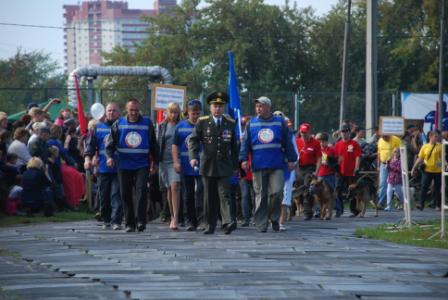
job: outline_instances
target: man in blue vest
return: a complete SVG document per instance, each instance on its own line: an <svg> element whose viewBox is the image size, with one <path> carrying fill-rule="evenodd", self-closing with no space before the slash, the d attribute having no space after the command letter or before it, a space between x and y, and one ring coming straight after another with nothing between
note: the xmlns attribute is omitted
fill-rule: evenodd
<svg viewBox="0 0 448 300"><path fill-rule="evenodd" d="M126 105L127 116L119 118L111 127L111 137L106 144L107 166L112 167L117 163L121 195L123 201L126 220L126 232L133 232L137 229L140 233L146 229L147 191L147 185L149 174L148 169L153 173L157 171L158 161L158 147L152 122L149 117L143 117L140 113L140 103L137 99L131 98ZM114 152L118 152L118 161L114 157Z"/></svg>
<svg viewBox="0 0 448 300"><path fill-rule="evenodd" d="M199 100L193 99L188 102L187 107L187 119L178 123L176 127L174 142L172 149L172 153L174 164L174 168L177 173L181 174L182 193L183 203L187 209L187 214L190 225L187 229L187 231L196 231L198 224L198 213L202 216L203 192L203 186L198 167L194 168L189 163L188 142L201 113L202 104Z"/></svg>
<svg viewBox="0 0 448 300"><path fill-rule="evenodd" d="M84 153L85 159L84 167L88 171L92 165L92 159L96 156L98 159L98 189L101 215L103 220L103 229L109 229L112 225L113 230L120 230L123 214L116 166L110 167L106 165L107 160L105 148L106 148L106 142L110 134L112 125L120 116L119 106L115 103L109 103L106 107L105 121L97 124L92 134L86 139L86 148Z"/></svg>
<svg viewBox="0 0 448 300"><path fill-rule="evenodd" d="M251 167L253 174L253 185L255 193L256 202L256 206L254 218L258 231L266 233L269 219L270 220L273 231L279 231L279 219L283 197L284 175L285 164L290 172L294 169L297 158L287 125L282 116L274 116L271 112L271 100L264 96L255 100L255 109L257 116L251 119L247 126L240 152L241 169L247 170L249 153L251 156Z"/></svg>

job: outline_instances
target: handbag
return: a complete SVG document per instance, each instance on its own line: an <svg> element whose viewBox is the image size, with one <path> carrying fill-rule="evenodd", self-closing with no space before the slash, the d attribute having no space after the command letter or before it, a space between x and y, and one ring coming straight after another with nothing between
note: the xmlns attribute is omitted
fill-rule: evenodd
<svg viewBox="0 0 448 300"><path fill-rule="evenodd" d="M424 161L419 165L418 170L422 173L423 173L425 169L425 165ZM436 143L432 148L427 158L429 160L436 145Z"/></svg>

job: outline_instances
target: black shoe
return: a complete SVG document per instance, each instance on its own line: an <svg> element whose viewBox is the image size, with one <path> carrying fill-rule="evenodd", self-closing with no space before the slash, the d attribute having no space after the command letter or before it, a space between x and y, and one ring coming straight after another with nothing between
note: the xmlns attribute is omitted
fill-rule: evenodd
<svg viewBox="0 0 448 300"><path fill-rule="evenodd" d="M208 234L206 235L213 234L214 234L215 229L214 228L212 229L213 228L209 228L202 233L204 234Z"/></svg>
<svg viewBox="0 0 448 300"><path fill-rule="evenodd" d="M335 217L338 218L344 213L341 212L336 212Z"/></svg>
<svg viewBox="0 0 448 300"><path fill-rule="evenodd" d="M186 230L187 231L191 231L189 232L193 231L196 231L197 230L196 226L194 226L190 225Z"/></svg>
<svg viewBox="0 0 448 300"><path fill-rule="evenodd" d="M355 213L357 214L353 213L349 215L349 218L353 218L358 216L359 213Z"/></svg>
<svg viewBox="0 0 448 300"><path fill-rule="evenodd" d="M314 218L320 218L320 213L316 213L314 216Z"/></svg>
<svg viewBox="0 0 448 300"><path fill-rule="evenodd" d="M125 231L127 233L135 232L135 227L126 226Z"/></svg>
<svg viewBox="0 0 448 300"><path fill-rule="evenodd" d="M242 223L241 226L244 227L249 227L250 226L250 222L248 221L246 221Z"/></svg>
<svg viewBox="0 0 448 300"><path fill-rule="evenodd" d="M278 221L271 221L271 223L272 229L276 232L277 232L281 229L280 228Z"/></svg>
<svg viewBox="0 0 448 300"><path fill-rule="evenodd" d="M227 234L229 234L237 228L237 227L236 223L232 222L232 223L226 225L224 229L224 233Z"/></svg>
<svg viewBox="0 0 448 300"><path fill-rule="evenodd" d="M423 205L419 204L416 204L416 209L421 210L419 211L423 211Z"/></svg>
<svg viewBox="0 0 448 300"><path fill-rule="evenodd" d="M142 232L145 231L146 227L146 225L141 223L139 223L137 227L138 232Z"/></svg>
<svg viewBox="0 0 448 300"><path fill-rule="evenodd" d="M264 233L268 232L267 231L267 228L262 228L264 229L260 229L259 232Z"/></svg>

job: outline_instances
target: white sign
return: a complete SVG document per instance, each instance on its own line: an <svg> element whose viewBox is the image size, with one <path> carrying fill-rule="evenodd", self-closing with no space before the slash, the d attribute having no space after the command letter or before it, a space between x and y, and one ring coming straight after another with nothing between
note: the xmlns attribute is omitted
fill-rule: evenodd
<svg viewBox="0 0 448 300"><path fill-rule="evenodd" d="M384 116L380 117L380 133L386 135L392 135L403 136L404 134L404 118L400 117L387 117Z"/></svg>
<svg viewBox="0 0 448 300"><path fill-rule="evenodd" d="M186 97L186 87L182 86L171 85L153 84L152 87L152 108L157 110L158 109L167 109L169 103L174 102L178 104L183 111L184 104Z"/></svg>

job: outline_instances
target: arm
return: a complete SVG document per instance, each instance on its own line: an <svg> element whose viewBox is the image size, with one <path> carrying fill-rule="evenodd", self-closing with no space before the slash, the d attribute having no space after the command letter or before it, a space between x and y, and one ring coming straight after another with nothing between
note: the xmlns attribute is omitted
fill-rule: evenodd
<svg viewBox="0 0 448 300"><path fill-rule="evenodd" d="M96 129L88 135L85 141L86 146L85 149L84 154L85 160L84 165L85 169L90 169L92 162L92 157L97 153L98 147L96 137Z"/></svg>
<svg viewBox="0 0 448 300"><path fill-rule="evenodd" d="M202 138L202 123L200 120L195 126L189 140L188 147L189 151L189 155L190 165L193 167L197 165L198 163L197 157L198 157L200 149L200 145Z"/></svg>
<svg viewBox="0 0 448 300"><path fill-rule="evenodd" d="M111 133L106 143L106 149L107 164L109 167L113 167L114 163L113 157L114 153L115 153L119 138L118 129L118 124L116 121L111 127Z"/></svg>
<svg viewBox="0 0 448 300"><path fill-rule="evenodd" d="M152 173L156 172L158 167L159 161L159 149L157 141L154 127L152 121L151 122L149 128L148 135L149 133L149 141L155 141L151 143L150 144L150 154L152 159L151 162L151 171Z"/></svg>
<svg viewBox="0 0 448 300"><path fill-rule="evenodd" d="M245 130L244 138L241 144L239 156L239 161L241 161L241 167L244 171L248 170L248 156L251 150L250 143L251 139L250 134L250 123L248 123Z"/></svg>
<svg viewBox="0 0 448 300"><path fill-rule="evenodd" d="M177 173L181 173L181 166L179 156L179 150L178 146L174 143L172 146L172 156L173 160L174 168Z"/></svg>
<svg viewBox="0 0 448 300"><path fill-rule="evenodd" d="M56 98L54 98L50 100L42 109L46 114L50 108L55 104L57 104L61 102L60 99Z"/></svg>

